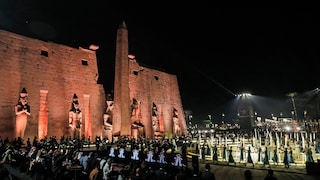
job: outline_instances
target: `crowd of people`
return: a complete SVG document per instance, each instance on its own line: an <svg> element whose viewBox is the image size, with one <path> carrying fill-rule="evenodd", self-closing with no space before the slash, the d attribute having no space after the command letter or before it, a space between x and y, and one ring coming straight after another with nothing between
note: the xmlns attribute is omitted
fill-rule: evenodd
<svg viewBox="0 0 320 180"><path fill-rule="evenodd" d="M239 152L239 157L234 158L235 153L231 146L224 144L218 147L216 143L211 148L207 142L200 144L199 142L194 143L186 138L182 137L178 139L137 139L125 137L120 137L115 141L110 141L106 138L101 139L98 135L93 142L90 137L74 138L62 136L59 140L55 137L47 137L39 140L36 135L32 141L28 138L25 143L21 138L10 140L7 138L3 140L0 136L1 173L5 173L2 164L8 164L26 173L31 177L35 179L59 180L70 179L76 175L82 179L100 179L104 180L109 179L119 180L134 179L140 179L144 180L157 178L160 179L184 179L188 177L195 179L204 176L209 176L214 179L214 175L210 170L210 164L206 165L204 170L199 169L199 162L208 163L205 156L211 154L210 163L216 164L219 161L227 162L227 166L231 163L235 163L255 164L251 155L251 145L246 149L240 143ZM277 156L270 157L270 151L266 148L265 152L259 151L260 159L254 159L261 162L265 165L269 165L270 158L275 162L280 162ZM292 159L290 149L284 148L283 164L285 168L289 168ZM190 150L196 155L192 157L191 167L188 167L188 162L187 157ZM306 157L312 159L312 155ZM278 152L273 152L274 156ZM208 175L209 171L213 175Z"/></svg>
<svg viewBox="0 0 320 180"><path fill-rule="evenodd" d="M184 179L181 177L202 177L200 176L213 177L209 175L210 170L210 165L206 166L206 170L200 172L198 164L191 165L194 167L188 167L186 162L187 158L187 143L178 144L170 139L157 140L149 139L130 139L126 137L121 137L115 142L110 142L100 143L104 140L96 140L96 142L91 142L86 138L81 138L61 137L59 141L56 137L46 137L40 140L36 136L32 141L28 138L26 142L20 138L12 140L0 138L1 168L3 164L8 164L16 168L21 172L25 172L31 177L35 179L52 179L56 180L71 179L75 176L79 179L100 179L104 180L109 179L121 180L128 179L154 179L155 176L159 179ZM199 163L199 161L194 161L194 163ZM88 147L96 147L95 149Z"/></svg>

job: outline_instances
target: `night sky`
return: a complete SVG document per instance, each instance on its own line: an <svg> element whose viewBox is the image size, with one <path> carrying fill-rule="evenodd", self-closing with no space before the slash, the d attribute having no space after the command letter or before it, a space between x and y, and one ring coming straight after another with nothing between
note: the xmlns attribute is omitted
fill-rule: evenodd
<svg viewBox="0 0 320 180"><path fill-rule="evenodd" d="M63 1L34 1L0 0L0 28L43 40L47 40L75 47L88 47L91 43L101 46L97 52L100 69L100 82L104 84L107 92L112 91L115 53L115 43L116 31L123 19L127 24L129 36L129 53L135 54L137 60L140 64L159 69L177 75L183 105L185 110L192 110L194 119L208 119L208 113L219 120L221 113L225 113L237 94L243 92L249 92L257 96L267 99L288 101L287 93L294 92L301 94L319 87L319 21L319 14L317 10L307 9L259 8L212 8L207 4L174 5L170 4L135 5L109 4L102 1L89 4L87 3L67 4ZM278 109L273 113L278 113Z"/></svg>

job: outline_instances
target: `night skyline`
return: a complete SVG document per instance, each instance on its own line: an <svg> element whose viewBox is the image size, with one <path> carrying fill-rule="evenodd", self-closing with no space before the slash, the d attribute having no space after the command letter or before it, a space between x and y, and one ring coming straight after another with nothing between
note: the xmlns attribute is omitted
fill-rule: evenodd
<svg viewBox="0 0 320 180"><path fill-rule="evenodd" d="M317 75L319 63L318 43L319 39L318 29L319 19L318 12L308 9L292 9L270 8L256 9L244 8L212 8L206 5L184 8L173 7L167 8L145 8L133 6L128 7L118 6L107 6L101 2L91 4L63 5L56 1L42 2L30 1L26 2L6 0L1 2L0 9L0 28L28 36L76 47L82 46L87 47L92 43L101 47L97 52L100 69L100 82L104 84L106 91L111 91L113 84L112 74L114 66L116 30L123 20L127 23L129 38L129 52L135 55L138 62L177 75L182 102L185 110L190 110L194 113L194 117L200 119L207 118L207 114L212 114L214 118L222 114L235 98L235 94L246 91L262 97L284 101L291 100L285 95L290 92L297 92L301 94L319 87L319 79Z"/></svg>

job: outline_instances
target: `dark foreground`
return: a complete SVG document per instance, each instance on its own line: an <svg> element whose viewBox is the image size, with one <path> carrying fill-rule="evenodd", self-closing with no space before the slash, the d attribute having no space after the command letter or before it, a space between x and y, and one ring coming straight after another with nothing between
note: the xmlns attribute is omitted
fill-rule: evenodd
<svg viewBox="0 0 320 180"><path fill-rule="evenodd" d="M215 173L216 180L244 180L244 171L250 170L252 174L252 180L263 180L267 173L270 168L274 170L274 176L279 180L320 180L320 176L308 175L307 171L305 166L298 165L292 166L288 169L284 168L281 166L277 166L265 167L261 164L255 164L254 167L250 165L245 166L244 164L228 165L224 163L217 164L211 164L211 171ZM3 167L7 168L7 169L11 175L12 180L33 180L30 176L23 172L21 172L17 169L7 164L3 164ZM203 170L205 163L200 163L200 170ZM11 178L9 177L0 177L0 179L6 180ZM83 178L77 177L78 180L80 180ZM51 180L50 178L46 180Z"/></svg>

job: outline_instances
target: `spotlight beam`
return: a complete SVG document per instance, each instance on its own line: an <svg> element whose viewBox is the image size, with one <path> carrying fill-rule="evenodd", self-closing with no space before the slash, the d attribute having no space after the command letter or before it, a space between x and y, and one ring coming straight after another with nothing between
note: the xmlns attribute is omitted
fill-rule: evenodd
<svg viewBox="0 0 320 180"><path fill-rule="evenodd" d="M230 90L224 86L220 83L215 80L211 77L207 75L200 71L198 70L200 69L196 69L199 73L209 80L223 89L232 95L232 96L236 96L237 95Z"/></svg>

